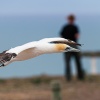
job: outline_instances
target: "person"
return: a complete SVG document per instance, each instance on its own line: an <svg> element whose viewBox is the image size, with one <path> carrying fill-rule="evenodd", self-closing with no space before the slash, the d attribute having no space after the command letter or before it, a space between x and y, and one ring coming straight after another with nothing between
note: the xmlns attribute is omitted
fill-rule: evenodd
<svg viewBox="0 0 100 100"><path fill-rule="evenodd" d="M72 77L71 76L71 67L70 62L71 64L71 58L74 57L76 62L77 72L77 77L79 80L83 80L84 79L84 75L81 63L81 58L80 53L76 52L70 52L68 53L64 53L65 63L66 67L65 68L65 76L68 81L70 81ZM60 34L62 38L63 36L63 38L72 40L76 42L78 42L79 34L80 36L79 32L79 28L74 24L75 20L75 16L73 15L69 15L67 18L68 22L69 23L65 25L62 29L61 33ZM77 46L74 48L79 48Z"/></svg>

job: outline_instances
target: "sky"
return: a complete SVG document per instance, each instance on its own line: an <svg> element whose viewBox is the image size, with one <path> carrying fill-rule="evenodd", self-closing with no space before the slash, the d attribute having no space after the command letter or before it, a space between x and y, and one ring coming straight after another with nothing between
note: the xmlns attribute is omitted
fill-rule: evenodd
<svg viewBox="0 0 100 100"><path fill-rule="evenodd" d="M68 13L83 14L96 14L100 13L100 0L0 0L0 15L37 15L52 14L63 14Z"/></svg>
<svg viewBox="0 0 100 100"><path fill-rule="evenodd" d="M0 47L0 52L9 48L29 42L34 40L38 40L45 37L51 37L58 36L58 32L63 24L65 23L65 19L64 19L67 14L74 13L75 15L81 15L83 16L83 20L78 16L78 23L81 29L82 34L81 37L81 41L83 44L85 43L84 47L81 48L85 50L87 49L90 50L99 50L99 42L100 32L99 27L100 25L99 16L95 17L96 21L91 19L93 19L94 18L86 17L88 15L100 15L100 0L0 0L0 36L1 34L0 41L0 45L2 45L2 41L4 45L1 49ZM0 69L0 77L21 77L25 77L34 75L39 75L44 73L52 75L59 75L57 74L63 75L64 73L64 64L62 54L55 54L51 55L46 55L40 56L34 59L18 63L18 62L13 63L4 68ZM57 16L62 15L61 20L57 19L57 17L48 17L44 15L55 15ZM24 17L26 18L22 17L25 16L30 16L37 15L39 16L38 18L35 16L32 20L31 17ZM96 43L95 48L92 45L93 42ZM91 35L90 39L88 38L88 34L92 34ZM40 23L45 24L42 28ZM7 17L8 16L15 16L13 17ZM21 18L17 16L23 16L21 17ZM89 22L88 18L91 20ZM2 16L6 16L6 17L2 17ZM46 25L46 29L45 31L45 27ZM37 29L39 26L39 30ZM57 60L54 59L58 58L57 59ZM55 20L53 19L56 18ZM26 33L31 33L29 34ZM91 40L96 40L94 41ZM42 63L42 68L41 66Z"/></svg>

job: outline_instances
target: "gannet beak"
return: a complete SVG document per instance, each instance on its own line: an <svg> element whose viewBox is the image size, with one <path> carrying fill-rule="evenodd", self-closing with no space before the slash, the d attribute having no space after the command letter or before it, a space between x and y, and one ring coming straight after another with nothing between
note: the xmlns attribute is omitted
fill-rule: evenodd
<svg viewBox="0 0 100 100"><path fill-rule="evenodd" d="M80 52L80 50L72 47L67 47L65 50L68 52Z"/></svg>

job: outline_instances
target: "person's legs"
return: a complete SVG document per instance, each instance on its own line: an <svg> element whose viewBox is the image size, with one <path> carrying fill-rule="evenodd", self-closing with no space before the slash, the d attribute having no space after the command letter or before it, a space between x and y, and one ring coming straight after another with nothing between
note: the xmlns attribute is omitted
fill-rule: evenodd
<svg viewBox="0 0 100 100"><path fill-rule="evenodd" d="M76 65L77 69L77 73L78 79L83 80L84 78L84 74L81 63L81 58L80 53L75 52L75 53L72 54L75 56Z"/></svg>
<svg viewBox="0 0 100 100"><path fill-rule="evenodd" d="M71 79L71 66L70 65L71 53L64 53L65 59L65 74L66 80L70 81Z"/></svg>

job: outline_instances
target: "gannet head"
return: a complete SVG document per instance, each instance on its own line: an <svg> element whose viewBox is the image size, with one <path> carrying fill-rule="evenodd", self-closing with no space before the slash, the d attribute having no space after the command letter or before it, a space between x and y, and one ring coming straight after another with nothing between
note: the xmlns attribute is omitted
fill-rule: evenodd
<svg viewBox="0 0 100 100"><path fill-rule="evenodd" d="M39 48L41 52L46 53L50 53L63 52L79 52L80 50L75 48L76 45L81 46L81 44L79 44L73 41L61 38L60 39L56 40L58 39L53 40L55 39L48 41L50 40L46 39L41 41L39 41L38 49Z"/></svg>

